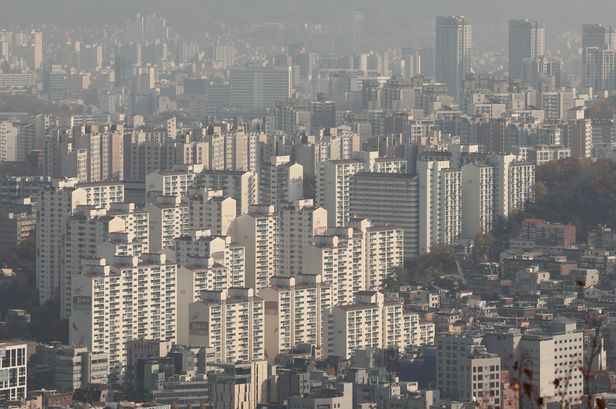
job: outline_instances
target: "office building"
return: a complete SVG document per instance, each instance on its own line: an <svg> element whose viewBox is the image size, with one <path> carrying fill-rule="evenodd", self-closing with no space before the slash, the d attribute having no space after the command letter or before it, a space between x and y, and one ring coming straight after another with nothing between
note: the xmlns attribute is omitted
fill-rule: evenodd
<svg viewBox="0 0 616 409"><path fill-rule="evenodd" d="M579 119L574 121L569 121L565 126L565 138L568 142L571 150L571 157L577 159L590 158L592 154L592 124L590 119Z"/></svg>
<svg viewBox="0 0 616 409"><path fill-rule="evenodd" d="M264 66L254 65L248 65L244 66L236 66L230 69L229 79L230 97L230 106L241 111L263 111L264 109L273 107L276 102L284 101L292 96L293 90L292 67L288 66L282 66L268 65Z"/></svg>
<svg viewBox="0 0 616 409"><path fill-rule="evenodd" d="M453 96L457 101L461 101L461 96L462 84L471 68L472 29L469 18L461 16L440 16L436 18L436 38L435 59L436 81L447 85L449 95Z"/></svg>
<svg viewBox="0 0 616 409"><path fill-rule="evenodd" d="M534 59L538 57L542 57L545 53L545 29L541 23L524 20L510 20L509 23L508 70L510 79L522 79L524 59Z"/></svg>
<svg viewBox="0 0 616 409"><path fill-rule="evenodd" d="M16 249L20 244L36 237L36 228L37 216L36 209L29 198L22 200L22 203L0 205L0 247L8 249Z"/></svg>
<svg viewBox="0 0 616 409"><path fill-rule="evenodd" d="M596 91L602 90L601 77L606 74L601 74L603 51L616 50L616 33L612 27L599 24L584 24L582 28L582 86L591 87Z"/></svg>
<svg viewBox="0 0 616 409"><path fill-rule="evenodd" d="M371 173L367 172L355 174L351 179L350 192L350 205L349 212L351 217L361 219L370 219L374 224L381 225L391 223L404 231L404 257L409 258L419 254L419 223L418 190L418 177L408 174L384 173Z"/></svg>
<svg viewBox="0 0 616 409"><path fill-rule="evenodd" d="M320 388L316 388L311 394L290 396L288 400L288 409L313 409L326 408L349 409L353 409L353 390L354 384L349 382L338 382L334 383L323 383Z"/></svg>
<svg viewBox="0 0 616 409"><path fill-rule="evenodd" d="M9 401L23 401L27 396L28 356L28 346L26 343L14 342L0 342L0 405L9 405Z"/></svg>
<svg viewBox="0 0 616 409"><path fill-rule="evenodd" d="M85 387L92 384L100 384L104 385L108 384L109 368L108 357L106 353L100 352L90 352L87 347L69 346L56 343L48 345L37 345L36 353L37 361L48 368L52 382L51 386L63 391L73 391L83 386Z"/></svg>
<svg viewBox="0 0 616 409"><path fill-rule="evenodd" d="M261 360L255 360L248 362L238 362L215 365L215 369L207 373L209 388L209 401L212 409L255 409L261 404L268 403L268 389L269 371L267 361Z"/></svg>
<svg viewBox="0 0 616 409"><path fill-rule="evenodd" d="M515 361L520 360L523 366L522 375L520 381L530 383L533 388L533 395L547 402L559 402L563 401L578 404L583 400L585 377L579 369L585 365L584 356L584 338L583 331L577 330L575 322L569 322L565 320L555 320L546 330L535 333L521 334L516 332L487 334L483 342L489 351L499 355L503 361L503 366L510 371L514 371ZM559 379L558 383L553 381Z"/></svg>
<svg viewBox="0 0 616 409"><path fill-rule="evenodd" d="M502 406L501 393L501 357L494 353L489 353L481 344L481 339L470 335L439 335L436 340L437 350L437 385L442 397L455 400L481 402L487 408L495 409Z"/></svg>

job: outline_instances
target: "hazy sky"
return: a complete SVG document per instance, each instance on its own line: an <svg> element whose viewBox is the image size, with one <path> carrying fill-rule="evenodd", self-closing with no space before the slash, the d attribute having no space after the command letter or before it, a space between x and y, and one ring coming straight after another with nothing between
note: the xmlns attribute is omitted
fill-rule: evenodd
<svg viewBox="0 0 616 409"><path fill-rule="evenodd" d="M562 31L580 31L583 22L598 22L616 25L616 1L612 0L466 0L212 0L0 0L0 24L5 25L13 23L58 23L62 24L87 23L121 23L138 11L146 13L154 12L166 16L172 25L205 27L212 18L232 23L241 22L240 26L244 27L253 23L272 21L283 22L318 22L329 24L335 22L336 10L356 10L366 15L368 29L381 30L385 27L394 36L403 34L419 37L419 42L429 42L435 14L463 14L472 18L475 34L475 42L479 44L505 39L506 21L511 18L529 18L545 22L548 36L556 37ZM614 21L608 20L606 16L614 16Z"/></svg>

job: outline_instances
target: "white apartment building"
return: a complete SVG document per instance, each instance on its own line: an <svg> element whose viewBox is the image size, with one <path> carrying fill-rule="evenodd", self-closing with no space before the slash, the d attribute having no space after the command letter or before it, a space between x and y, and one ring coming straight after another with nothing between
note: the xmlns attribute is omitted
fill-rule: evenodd
<svg viewBox="0 0 616 409"><path fill-rule="evenodd" d="M195 173L191 171L156 171L146 175L145 180L146 198L151 199L160 196L185 196L194 183Z"/></svg>
<svg viewBox="0 0 616 409"><path fill-rule="evenodd" d="M487 165L470 163L463 166L461 170L462 190L462 237L470 239L474 239L477 234L485 234L490 232L495 221L494 206L494 167Z"/></svg>
<svg viewBox="0 0 616 409"><path fill-rule="evenodd" d="M397 348L402 351L406 346L404 342L405 334L403 333L404 327L403 306L402 302L385 300L383 293L371 291L362 291L357 293L357 303L335 306L332 311L331 326L328 339L329 353L345 359L350 359L356 349L379 348Z"/></svg>
<svg viewBox="0 0 616 409"><path fill-rule="evenodd" d="M60 275L63 265L64 238L67 218L72 214L77 205L87 205L95 207L109 208L112 203L124 202L124 188L122 184L107 183L87 184L78 185L76 179L54 180L51 188L41 192L36 233L36 246L37 250L36 265L36 279L40 302L44 303L59 295L60 281Z"/></svg>
<svg viewBox="0 0 616 409"><path fill-rule="evenodd" d="M265 350L266 358L271 361L280 353L291 351L297 344L309 344L321 351L326 348L329 315L332 307L331 287L322 281L321 276L299 274L294 277L275 276L271 278L271 286L260 290L258 296L264 300L265 316Z"/></svg>
<svg viewBox="0 0 616 409"><path fill-rule="evenodd" d="M72 278L80 273L82 258L96 257L98 245L108 240L110 233L119 232L124 232L125 224L123 220L109 216L104 208L93 208L86 206L78 206L73 214L66 219L65 236L65 242L63 250L63 266L60 276L60 295L61 317L66 318L70 317L71 310L72 290L71 286Z"/></svg>
<svg viewBox="0 0 616 409"><path fill-rule="evenodd" d="M393 225L374 225L370 220L364 219L362 220L353 220L351 225L363 233L365 261L365 277L364 281L367 290L378 291L382 289L385 280L397 273L397 269L403 266L404 262L404 231Z"/></svg>
<svg viewBox="0 0 616 409"><path fill-rule="evenodd" d="M67 319L71 314L72 286L72 278L81 273L82 259L95 257L102 251L106 251L105 256L117 255L138 256L149 251L149 213L135 208L134 204L112 203L108 210L104 208L94 208L90 206L77 206L73 214L66 219L65 242L63 253L63 269L60 276L61 287L62 291L60 295L61 315Z"/></svg>
<svg viewBox="0 0 616 409"><path fill-rule="evenodd" d="M536 165L529 163L514 163L510 166L509 175L509 214L515 210L523 210L528 202L531 202L535 200L534 188L535 188L535 183Z"/></svg>
<svg viewBox="0 0 616 409"><path fill-rule="evenodd" d="M237 215L237 211L236 200L230 197L225 197L222 190L210 190L206 188L190 188L187 194L187 200L189 208L190 217L192 224L189 231L202 230L210 230L213 235L227 235L231 224Z"/></svg>
<svg viewBox="0 0 616 409"><path fill-rule="evenodd" d="M374 160L371 167L369 171L379 173L384 173L401 174L407 172L407 160L398 158L390 157L381 157Z"/></svg>
<svg viewBox="0 0 616 409"><path fill-rule="evenodd" d="M230 236L212 236L209 231L197 231L194 236L183 236L175 240L173 250L170 255L171 259L178 265L189 265L198 263L201 258L206 264L211 257L214 262L229 268L230 270L229 274L233 276L245 276L245 251L243 246L234 242Z"/></svg>
<svg viewBox="0 0 616 409"><path fill-rule="evenodd" d="M293 202L297 200L303 199L303 166L297 163L292 163L289 156L271 156L268 162L262 164L259 176L259 203L273 205L279 207L284 204Z"/></svg>
<svg viewBox="0 0 616 409"><path fill-rule="evenodd" d="M142 244L144 252L149 252L149 213L143 209L139 208L133 203L112 203L109 207L107 215L111 217L117 217L125 222L124 231L132 236L132 242Z"/></svg>
<svg viewBox="0 0 616 409"><path fill-rule="evenodd" d="M358 291L365 290L365 251L363 235L355 235L354 228L348 227L346 228L329 228L325 234L315 236L311 245L304 248L302 262L302 273L307 274L320 275L325 283L330 285L332 293L333 304L352 304Z"/></svg>
<svg viewBox="0 0 616 409"><path fill-rule="evenodd" d="M327 210L328 214L328 225L334 227L342 227L347 225L350 215L349 209L350 185L350 180L352 176L364 170L365 166L364 162L357 160L335 160L320 163L319 173L317 177L317 204Z"/></svg>
<svg viewBox="0 0 616 409"><path fill-rule="evenodd" d="M190 140L190 136L186 135L176 143L176 153L175 162L176 164L197 165L202 165L207 168L209 168L210 146L208 142L200 140L196 141Z"/></svg>
<svg viewBox="0 0 616 409"><path fill-rule="evenodd" d="M236 200L237 210L237 215L242 215L248 213L250 205L259 203L258 175L250 171L225 171L205 170L195 175L195 187L217 190L222 190L225 197L230 197Z"/></svg>
<svg viewBox="0 0 616 409"><path fill-rule="evenodd" d="M245 287L245 278L243 264L238 268L228 267L217 262L212 258L205 258L201 257L193 258L189 257L185 264L178 268L177 290L178 298L177 308L178 324L178 343L182 345L188 345L189 341L188 321L189 317L188 313L189 305L200 300L201 294L205 291L222 291L231 288L241 288Z"/></svg>
<svg viewBox="0 0 616 409"><path fill-rule="evenodd" d="M453 169L449 160L429 160L417 162L417 171L419 179L419 253L429 253L435 245L450 244L461 235L461 171Z"/></svg>
<svg viewBox="0 0 616 409"><path fill-rule="evenodd" d="M257 133L246 133L241 126L235 130L223 134L224 138L225 154L224 156L225 160L224 169L235 171L247 171L258 172L258 158L257 149L258 141L261 135Z"/></svg>
<svg viewBox="0 0 616 409"><path fill-rule="evenodd" d="M81 125L73 128L73 143L77 151L84 152L87 158L86 165L86 172L82 174L82 181L87 182L95 182L109 180L123 180L124 156L123 152L124 146L123 131L122 127L118 128L101 127L94 125Z"/></svg>
<svg viewBox="0 0 616 409"><path fill-rule="evenodd" d="M27 380L28 358L28 346L26 343L12 342L0 342L0 405L8 405L8 401L23 401L27 396Z"/></svg>
<svg viewBox="0 0 616 409"><path fill-rule="evenodd" d="M425 322L419 321L419 338L413 336L408 342L412 345L422 346L423 345L434 345L436 337L436 327L434 323L430 322ZM405 324L407 319L408 314L405 314ZM409 316L408 320L412 322L412 321Z"/></svg>
<svg viewBox="0 0 616 409"><path fill-rule="evenodd" d="M274 206L260 205L251 206L249 213L236 218L231 227L231 236L234 241L245 247L246 273L246 286L258 290L269 286L269 280L278 270L278 250L279 242L278 227L279 223L277 214Z"/></svg>
<svg viewBox="0 0 616 409"><path fill-rule="evenodd" d="M110 208L113 203L123 203L125 198L124 193L124 187L123 183L117 182L99 182L97 183L80 183L76 186L85 191L86 202L84 204L96 207Z"/></svg>
<svg viewBox="0 0 616 409"><path fill-rule="evenodd" d="M324 135L322 130L321 135L311 135L307 136L307 144L294 145L294 157L304 168L305 175L313 176L318 175L321 162L336 160L340 160L351 159L353 152L359 152L361 144L359 134L348 131L331 127L329 135Z"/></svg>
<svg viewBox="0 0 616 409"><path fill-rule="evenodd" d="M567 148L559 145L537 145L533 148L528 150L528 160L538 166L544 165L552 161L560 160L565 159L571 157L571 148Z"/></svg>
<svg viewBox="0 0 616 409"><path fill-rule="evenodd" d="M302 270L302 258L304 248L310 245L314 236L325 233L327 229L327 211L323 208L319 207L315 207L312 199L302 199L286 205L278 209L279 234L278 253L278 275L294 275Z"/></svg>
<svg viewBox="0 0 616 409"><path fill-rule="evenodd" d="M0 162L11 161L17 161L17 151L19 132L19 128L15 126L9 121L0 121Z"/></svg>
<svg viewBox="0 0 616 409"><path fill-rule="evenodd" d="M72 283L73 305L71 317L69 338L71 344L87 346L90 351L105 352L109 354L110 373L115 380L121 379L126 363L126 342L135 339L158 339L176 342L177 309L176 290L176 282L177 268L175 264L168 263L164 254L147 253L140 256L114 256L107 259L103 258L84 259L82 274L74 277Z"/></svg>
<svg viewBox="0 0 616 409"><path fill-rule="evenodd" d="M134 130L125 140L124 160L125 166L125 179L142 181L146 179L146 175L156 171L162 171L171 170L175 164L176 152L176 145L174 140L168 139L169 132L165 129L142 129Z"/></svg>
<svg viewBox="0 0 616 409"><path fill-rule="evenodd" d="M152 251L160 251L167 248L173 248L174 244L174 239L190 233L192 222L190 215L188 203L179 196L158 196L153 203L147 205L145 210L149 213L150 231L150 247Z"/></svg>
<svg viewBox="0 0 616 409"><path fill-rule="evenodd" d="M265 356L264 329L264 301L255 295L255 291L251 288L231 288L223 291L203 291L200 301L189 304L189 344L213 349L213 358L215 363L233 363L240 361L262 360Z"/></svg>
<svg viewBox="0 0 616 409"><path fill-rule="evenodd" d="M404 257L403 231L393 226L381 226L373 225L368 219L360 220L353 219L347 228L328 228L325 234L314 236L312 244L304 248L302 263L302 270L304 274L318 274L322 276L323 280L331 286L334 304L350 304L354 302L356 293L363 290L380 290L385 279L394 273L397 268L403 265Z"/></svg>

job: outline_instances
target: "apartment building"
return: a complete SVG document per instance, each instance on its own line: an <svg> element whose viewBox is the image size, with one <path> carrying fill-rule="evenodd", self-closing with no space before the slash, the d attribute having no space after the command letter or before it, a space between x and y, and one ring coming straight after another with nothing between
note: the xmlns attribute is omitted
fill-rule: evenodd
<svg viewBox="0 0 616 409"><path fill-rule="evenodd" d="M488 165L470 163L463 166L461 171L462 191L462 237L472 239L478 234L485 234L490 232L495 221L495 217L494 213L495 209L494 200L494 168Z"/></svg>
<svg viewBox="0 0 616 409"><path fill-rule="evenodd" d="M87 205L98 208L109 208L112 203L124 202L124 188L122 184L108 183L86 184L78 185L76 179L60 179L52 181L53 186L42 191L40 197L40 210L38 214L36 237L37 248L36 267L36 280L39 293L39 302L44 303L60 295L60 278L63 267L63 257L66 220L73 212L78 205Z"/></svg>
<svg viewBox="0 0 616 409"><path fill-rule="evenodd" d="M329 333L328 341L329 353L344 359L350 359L354 352L359 349L376 348L396 348L403 351L405 347L403 331L404 327L403 306L402 302L386 300L382 293L374 291L359 291L356 296L356 303L335 306L332 311L331 327Z"/></svg>
<svg viewBox="0 0 616 409"><path fill-rule="evenodd" d="M352 176L364 170L365 165L363 161L349 159L347 160L337 160L324 162L320 163L320 167L317 179L317 204L327 210L328 214L328 226L337 227L342 227L347 225L350 217L350 181Z"/></svg>
<svg viewBox="0 0 616 409"><path fill-rule="evenodd" d="M192 222L188 203L179 196L158 196L154 201L146 206L146 210L149 214L150 244L151 251L160 251L174 246L174 239L190 233Z"/></svg>
<svg viewBox="0 0 616 409"><path fill-rule="evenodd" d="M430 159L417 161L417 170L419 181L419 253L429 253L434 246L450 244L461 235L461 209L462 203L461 172L452 168L450 160Z"/></svg>
<svg viewBox="0 0 616 409"><path fill-rule="evenodd" d="M135 339L158 339L176 342L177 309L176 288L177 268L175 264L168 263L165 254L147 253L140 256L114 256L107 258L84 259L82 267L82 274L74 277L72 282L73 306L70 321L69 337L71 344L86 346L91 351L108 353L111 380L121 380L127 363L126 342Z"/></svg>
<svg viewBox="0 0 616 409"><path fill-rule="evenodd" d="M315 207L313 199L301 199L283 206L278 209L278 222L279 226L278 231L279 236L278 251L278 275L294 275L302 270L302 263L303 249L310 245L314 236L325 233L327 229L327 211L321 207Z"/></svg>
<svg viewBox="0 0 616 409"><path fill-rule="evenodd" d="M268 161L261 164L261 168L259 174L259 203L273 205L279 207L287 203L291 203L297 200L303 199L303 166L297 163L292 163L290 157L291 156L271 156Z"/></svg>
<svg viewBox="0 0 616 409"><path fill-rule="evenodd" d="M182 345L188 345L189 341L188 321L189 317L188 311L190 304L199 301L202 293L205 291L221 291L233 288L241 288L245 287L245 274L243 262L243 248L239 248L242 250L241 255L241 263L236 262L227 266L216 262L214 258L197 257L193 258L189 257L178 269L177 287L178 295L177 311L178 317L178 343Z"/></svg>
<svg viewBox="0 0 616 409"><path fill-rule="evenodd" d="M265 316L265 350L266 358L271 361L280 353L290 352L297 344L309 344L314 346L317 351L322 351L326 348L329 315L332 305L331 289L329 285L322 282L321 276L299 274L293 277L276 276L272 277L268 288L261 289L257 295L264 300Z"/></svg>
<svg viewBox="0 0 616 409"><path fill-rule="evenodd" d="M208 230L214 235L227 235L231 224L237 215L237 211L236 200L230 197L225 197L222 190L212 190L205 188L192 188L188 191L186 200L189 207L190 218L192 223L189 231L202 230Z"/></svg>
<svg viewBox="0 0 616 409"><path fill-rule="evenodd" d="M239 361L261 360L265 358L264 321L264 301L255 295L255 291L251 288L231 288L223 291L206 291L202 293L200 300L189 305L189 344L213 349L212 359L214 363L233 363Z"/></svg>
<svg viewBox="0 0 616 409"><path fill-rule="evenodd" d="M250 171L209 170L205 170L195 175L195 187L206 188L223 191L224 196L232 198L236 200L237 210L237 215L242 215L248 213L250 205L260 203L258 175Z"/></svg>
<svg viewBox="0 0 616 409"><path fill-rule="evenodd" d="M269 280L278 270L278 250L279 242L278 227L279 223L277 214L274 206L262 205L250 206L250 212L236 218L231 227L231 236L234 241L245 247L246 273L246 285L258 291L269 286Z"/></svg>

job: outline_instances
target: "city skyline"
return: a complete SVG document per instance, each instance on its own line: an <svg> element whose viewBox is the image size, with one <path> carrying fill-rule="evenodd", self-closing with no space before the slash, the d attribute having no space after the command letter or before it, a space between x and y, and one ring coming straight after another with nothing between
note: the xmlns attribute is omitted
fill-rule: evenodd
<svg viewBox="0 0 616 409"><path fill-rule="evenodd" d="M19 3L7 0L0 23L0 405L12 409L82 408L135 409L606 409L616 405L616 277L616 34L609 20L614 4L519 0L498 5L484 1L321 0L200 2L59 0Z"/></svg>

